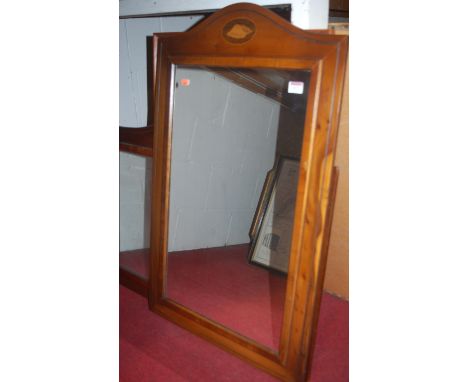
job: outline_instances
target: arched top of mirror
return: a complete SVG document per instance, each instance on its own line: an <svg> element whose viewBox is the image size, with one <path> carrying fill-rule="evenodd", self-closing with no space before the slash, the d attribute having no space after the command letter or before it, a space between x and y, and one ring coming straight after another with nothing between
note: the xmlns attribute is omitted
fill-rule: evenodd
<svg viewBox="0 0 468 382"><path fill-rule="evenodd" d="M239 55L243 56L272 57L292 57L306 59L321 59L335 52L341 40L345 40L344 36L330 35L305 31L294 26L275 14L257 5L248 3L239 3L227 7L213 14L185 33L166 33L155 34L164 43L169 55L195 55L234 56ZM281 41L280 48L277 42Z"/></svg>

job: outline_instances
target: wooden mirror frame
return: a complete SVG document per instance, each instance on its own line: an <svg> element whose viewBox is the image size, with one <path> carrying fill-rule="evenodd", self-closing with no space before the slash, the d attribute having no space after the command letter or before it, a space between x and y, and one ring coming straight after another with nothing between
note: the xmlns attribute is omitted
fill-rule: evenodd
<svg viewBox="0 0 468 382"><path fill-rule="evenodd" d="M154 127L153 146L152 197L150 256L149 305L151 310L190 331L206 339L284 381L306 381L316 331L323 284L336 178L333 166L346 61L348 40L346 36L324 34L304 31L293 26L272 12L253 4L242 3L226 7L212 15L187 32L179 33L158 33L154 35L155 57ZM166 281L168 237L173 96L173 85L175 65L215 66L241 68L305 69L311 71L306 110L289 269L279 351L275 351L179 304L166 296ZM242 34L230 33L236 24L242 25Z"/></svg>

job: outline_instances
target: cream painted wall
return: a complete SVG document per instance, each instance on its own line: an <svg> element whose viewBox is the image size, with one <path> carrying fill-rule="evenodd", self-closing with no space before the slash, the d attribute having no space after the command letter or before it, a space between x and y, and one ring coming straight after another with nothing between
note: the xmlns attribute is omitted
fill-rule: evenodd
<svg viewBox="0 0 468 382"><path fill-rule="evenodd" d="M280 108L279 104L265 97L247 90L207 70L181 68L176 70L175 81L180 83L180 79L190 79L190 86L177 86L174 97L174 107L169 236L169 251L222 246L250 242L248 232L255 212L267 171L273 167L274 163Z"/></svg>
<svg viewBox="0 0 468 382"><path fill-rule="evenodd" d="M119 125L129 127L141 127L147 125L147 53L146 38L157 32L184 31L200 20L202 16L175 16L173 17L160 17L129 19L119 19L119 31L120 43L119 48ZM149 247L149 221L150 201L149 195L151 160L143 157L121 152L120 157L120 251Z"/></svg>
<svg viewBox="0 0 468 382"><path fill-rule="evenodd" d="M203 11L211 11L216 10L241 1L225 0L158 0L157 2L153 0L119 0L119 10L120 16L150 15L156 15L180 13L193 13ZM291 18L292 24L304 29L326 29L328 24L329 0L291 0L287 1L263 0L253 0L248 2L264 6L290 4L292 9Z"/></svg>

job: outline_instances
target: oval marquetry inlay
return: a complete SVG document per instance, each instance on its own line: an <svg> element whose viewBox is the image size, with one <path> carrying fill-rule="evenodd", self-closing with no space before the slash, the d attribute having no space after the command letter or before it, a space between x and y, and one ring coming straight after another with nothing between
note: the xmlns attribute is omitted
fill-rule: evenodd
<svg viewBox="0 0 468 382"><path fill-rule="evenodd" d="M247 41L251 39L255 32L256 28L254 24L250 21L246 19L235 19L226 24L223 29L223 35L226 40L232 43L242 43Z"/></svg>

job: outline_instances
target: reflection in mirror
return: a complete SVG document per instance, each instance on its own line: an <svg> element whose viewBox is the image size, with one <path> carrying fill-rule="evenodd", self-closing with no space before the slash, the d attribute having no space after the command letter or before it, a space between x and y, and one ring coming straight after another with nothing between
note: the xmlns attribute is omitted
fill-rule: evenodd
<svg viewBox="0 0 468 382"><path fill-rule="evenodd" d="M273 349L278 349L282 323L299 163L310 71L292 71L276 69L251 69L175 66L174 71L172 137L166 297L224 326Z"/></svg>
<svg viewBox="0 0 468 382"><path fill-rule="evenodd" d="M152 163L152 159L130 153L120 152L119 192L120 206L119 210L120 214L119 219L120 230L119 241L120 251L119 262L120 268L144 280L149 280L149 256L150 234L151 179Z"/></svg>

